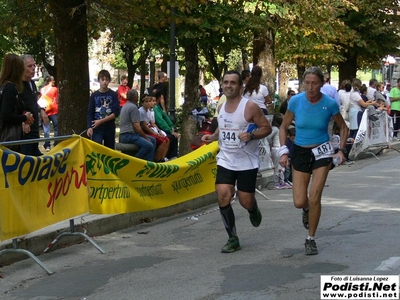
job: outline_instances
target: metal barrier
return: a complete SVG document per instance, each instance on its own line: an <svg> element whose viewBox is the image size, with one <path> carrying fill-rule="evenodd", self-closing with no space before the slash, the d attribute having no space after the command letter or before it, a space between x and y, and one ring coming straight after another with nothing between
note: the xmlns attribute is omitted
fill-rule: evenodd
<svg viewBox="0 0 400 300"><path fill-rule="evenodd" d="M62 233L55 238L43 252L45 253L59 241L62 237L67 236L82 236L101 252L102 254L106 253L96 242L85 233L79 232L75 232L74 227L74 220L70 218L70 232ZM20 253L25 254L31 258L50 275L54 273L42 262L31 252L27 250L18 248L18 238L13 238L12 243L13 249L6 249L0 250L0 256L7 253ZM42 138L22 140L14 141L0 142L0 145L5 146L13 145L28 144L49 141L59 141L68 139L74 136L72 134L67 136L62 136L46 138Z"/></svg>

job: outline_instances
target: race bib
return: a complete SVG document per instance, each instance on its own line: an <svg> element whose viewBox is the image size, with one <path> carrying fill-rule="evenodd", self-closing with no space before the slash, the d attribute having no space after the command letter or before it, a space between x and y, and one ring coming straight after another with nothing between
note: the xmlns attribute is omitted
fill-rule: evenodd
<svg viewBox="0 0 400 300"><path fill-rule="evenodd" d="M313 155L314 153L315 160L317 160L325 158L329 158L333 157L334 153L334 150L332 145L331 142L328 141L328 142L322 144L312 149Z"/></svg>
<svg viewBox="0 0 400 300"><path fill-rule="evenodd" d="M220 128L220 138L224 144L226 148L239 148L241 142L238 136L240 132L239 127L237 124L233 124L228 128Z"/></svg>

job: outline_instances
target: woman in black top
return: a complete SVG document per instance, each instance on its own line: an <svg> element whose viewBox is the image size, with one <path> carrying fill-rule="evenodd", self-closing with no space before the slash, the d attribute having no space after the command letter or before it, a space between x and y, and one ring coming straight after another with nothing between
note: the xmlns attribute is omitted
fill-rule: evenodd
<svg viewBox="0 0 400 300"><path fill-rule="evenodd" d="M32 124L33 120L33 115L29 112L25 112L25 107L23 102L18 95L23 91L22 77L25 69L23 60L18 55L12 54L7 54L3 60L0 76L0 88L1 92L0 103L0 125L2 133L0 135L0 140L1 142L13 140L20 140L22 137L22 123ZM18 145L9 146L9 148L15 151L20 150ZM13 136L7 135L4 133L13 131L16 134ZM16 130L10 130L11 128Z"/></svg>

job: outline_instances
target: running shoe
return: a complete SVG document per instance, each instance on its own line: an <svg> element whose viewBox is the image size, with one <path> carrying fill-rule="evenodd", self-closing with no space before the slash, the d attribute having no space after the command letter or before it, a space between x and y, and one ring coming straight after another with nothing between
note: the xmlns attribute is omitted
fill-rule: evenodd
<svg viewBox="0 0 400 300"><path fill-rule="evenodd" d="M274 189L280 190L285 189L286 189L286 187L283 183L282 185L280 184L274 184Z"/></svg>
<svg viewBox="0 0 400 300"><path fill-rule="evenodd" d="M292 189L292 185L286 182L282 185L286 188L284 189Z"/></svg>
<svg viewBox="0 0 400 300"><path fill-rule="evenodd" d="M234 237L229 238L227 243L222 247L221 252L222 253L232 253L236 251L241 250L241 248L238 237L236 236L232 236Z"/></svg>
<svg viewBox="0 0 400 300"><path fill-rule="evenodd" d="M305 211L303 208L302 215L302 220L304 228L308 230L309 228L309 210Z"/></svg>
<svg viewBox="0 0 400 300"><path fill-rule="evenodd" d="M315 240L306 239L305 242L305 254L308 255L314 255L318 254L318 252Z"/></svg>
<svg viewBox="0 0 400 300"><path fill-rule="evenodd" d="M260 224L262 220L262 215L258 207L257 206L257 210L255 212L251 213L249 213L249 216L251 224L255 227L258 227Z"/></svg>

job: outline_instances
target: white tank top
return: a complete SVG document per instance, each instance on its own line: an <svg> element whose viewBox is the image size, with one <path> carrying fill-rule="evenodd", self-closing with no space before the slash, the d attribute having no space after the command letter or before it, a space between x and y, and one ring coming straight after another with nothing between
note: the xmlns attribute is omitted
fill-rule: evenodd
<svg viewBox="0 0 400 300"><path fill-rule="evenodd" d="M242 98L236 110L232 113L226 113L225 108L226 103L222 104L218 117L219 135L219 146L220 150L217 156L217 165L221 166L227 169L237 171L247 170L259 168L259 159L258 140L252 140L246 143L241 141L238 137L239 134L247 131L250 124L245 120L244 113L246 105L249 99L245 98Z"/></svg>

